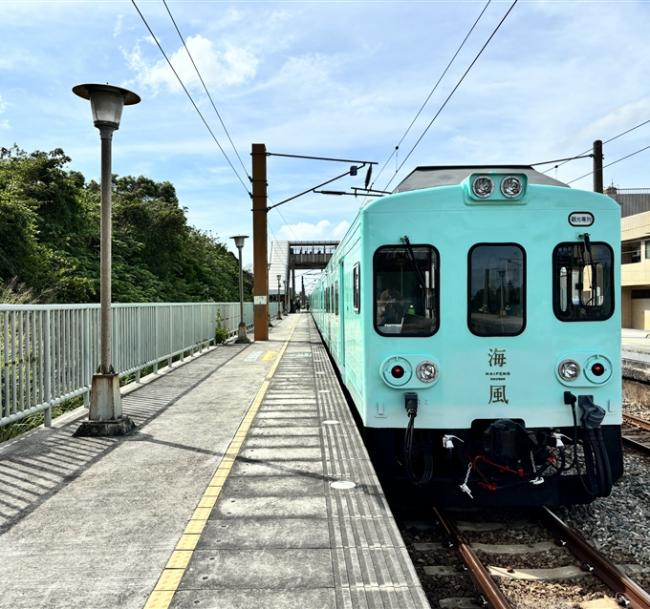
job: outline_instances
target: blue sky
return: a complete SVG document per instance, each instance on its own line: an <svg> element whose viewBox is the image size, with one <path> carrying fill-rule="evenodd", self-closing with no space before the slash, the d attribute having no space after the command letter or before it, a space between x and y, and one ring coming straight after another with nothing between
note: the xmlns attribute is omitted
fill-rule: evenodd
<svg viewBox="0 0 650 609"><path fill-rule="evenodd" d="M252 141L266 143L269 151L385 161L486 2L398 2L202 2L167 1L246 165ZM250 201L173 76L130 1L41 2L0 0L0 145L16 144L26 150L63 148L72 159L71 167L92 178L99 175L99 138L92 124L88 103L71 94L72 85L87 82L108 82L132 89L142 96L142 104L126 108L114 142L114 172L172 181L193 225L217 234L225 242L232 233L251 233ZM392 185L418 164L528 163L572 155L588 148L596 137L606 139L650 117L650 3L642 2L520 1ZM271 230L277 238L340 238L361 202L353 198L308 195L269 214ZM137 2L238 170L242 173L160 0ZM494 0L400 150L401 159L418 137L511 3ZM271 158L269 162L269 195L277 201L344 171L346 165ZM650 150L605 170L605 182L624 187L650 187ZM605 147L606 163L650 144L649 124ZM567 181L591 170L590 159L566 164L550 174ZM382 188L396 170L393 159L375 186ZM336 187L362 186L363 176L340 181ZM572 186L591 189L590 177ZM252 260L249 246L244 261Z"/></svg>

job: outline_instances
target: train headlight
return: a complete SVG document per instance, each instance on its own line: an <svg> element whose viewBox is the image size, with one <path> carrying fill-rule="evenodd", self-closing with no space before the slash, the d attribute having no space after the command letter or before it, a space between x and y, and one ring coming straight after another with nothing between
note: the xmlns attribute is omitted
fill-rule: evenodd
<svg viewBox="0 0 650 609"><path fill-rule="evenodd" d="M575 381L578 377L580 373L581 369L579 363L574 360L567 359L561 362L558 368L559 375L563 380L568 381Z"/></svg>
<svg viewBox="0 0 650 609"><path fill-rule="evenodd" d="M479 198L485 198L489 197L492 193L494 189L494 183L492 179L488 176L481 175L475 177L472 182L472 191L475 196Z"/></svg>
<svg viewBox="0 0 650 609"><path fill-rule="evenodd" d="M516 198L521 194L523 187L521 180L517 177L513 176L506 176L501 182L500 190L504 197L509 198Z"/></svg>
<svg viewBox="0 0 650 609"><path fill-rule="evenodd" d="M438 372L436 366L433 362L429 361L424 361L419 363L416 369L416 376L421 382L426 383L431 383L436 380Z"/></svg>

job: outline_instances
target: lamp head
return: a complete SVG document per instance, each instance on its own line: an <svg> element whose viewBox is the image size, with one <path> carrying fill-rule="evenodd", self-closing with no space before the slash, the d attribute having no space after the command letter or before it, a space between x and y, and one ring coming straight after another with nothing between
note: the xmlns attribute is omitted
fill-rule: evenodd
<svg viewBox="0 0 650 609"><path fill-rule="evenodd" d="M239 249L243 248L244 246L245 239L249 237L246 235L237 235L231 237L235 242L236 247Z"/></svg>
<svg viewBox="0 0 650 609"><path fill-rule="evenodd" d="M136 94L126 89L109 85L95 84L82 84L74 87L73 92L82 98L90 100L94 124L97 128L104 127L119 128L123 106L136 104L140 102L140 97Z"/></svg>
<svg viewBox="0 0 650 609"><path fill-rule="evenodd" d="M281 275L279 274L276 275L276 276L278 284L279 284L281 279Z"/></svg>

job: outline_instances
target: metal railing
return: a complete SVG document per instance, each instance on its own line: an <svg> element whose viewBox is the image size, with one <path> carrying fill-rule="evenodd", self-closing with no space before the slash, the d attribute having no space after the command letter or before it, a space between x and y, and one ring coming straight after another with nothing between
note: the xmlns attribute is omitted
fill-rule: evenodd
<svg viewBox="0 0 650 609"><path fill-rule="evenodd" d="M74 305L0 305L0 427L40 411L46 411L45 421L49 424L52 406L82 395L87 405L92 377L99 363L99 304ZM155 372L162 361L169 365L175 357L183 358L214 343L216 326L222 326L230 337L236 334L239 321L239 303L150 303L146 304L114 304L112 309L113 321L112 351L114 368L120 376L135 375L137 381L143 368L152 367ZM249 328L253 322L253 303L244 303L244 320Z"/></svg>

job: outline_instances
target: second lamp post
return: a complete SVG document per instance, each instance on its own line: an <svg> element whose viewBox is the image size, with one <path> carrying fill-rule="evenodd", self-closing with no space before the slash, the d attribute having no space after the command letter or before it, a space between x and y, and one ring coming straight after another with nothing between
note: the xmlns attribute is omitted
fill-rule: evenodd
<svg viewBox="0 0 650 609"><path fill-rule="evenodd" d="M243 303L243 279L242 256L242 251L245 240L248 236L246 235L237 235L232 237L238 250L239 260L239 283L240 305L240 322L238 326L238 336L235 342L238 343L251 343L247 336L246 328L246 324L244 320Z"/></svg>

